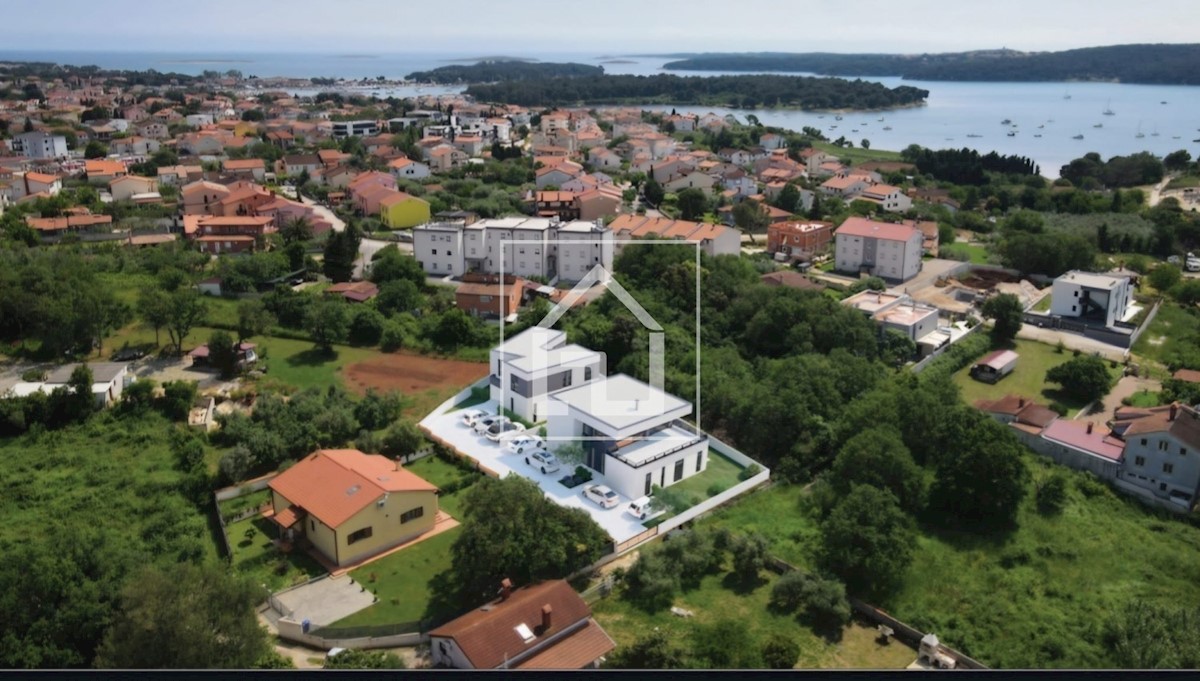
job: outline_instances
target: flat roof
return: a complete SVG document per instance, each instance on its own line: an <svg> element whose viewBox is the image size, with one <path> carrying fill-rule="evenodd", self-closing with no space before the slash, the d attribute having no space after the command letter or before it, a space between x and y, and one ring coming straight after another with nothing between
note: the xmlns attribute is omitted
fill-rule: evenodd
<svg viewBox="0 0 1200 681"><path fill-rule="evenodd" d="M934 309L921 307L905 304L901 304L887 310L880 311L874 315L875 319L882 322L905 326L912 326L931 315L937 316L938 311Z"/></svg>
<svg viewBox="0 0 1200 681"><path fill-rule="evenodd" d="M109 383L119 375L128 366L124 363L104 362L88 363L87 366L92 370L93 383ZM69 364L58 368L48 374L45 383L52 384L66 384L70 379L72 373L79 364Z"/></svg>
<svg viewBox="0 0 1200 681"><path fill-rule="evenodd" d="M573 388L554 393L550 397L563 403L589 417L608 425L618 431L623 431L667 415L678 418L691 412L692 404L624 374L610 376ZM611 436L618 436L618 432L607 432Z"/></svg>
<svg viewBox="0 0 1200 681"><path fill-rule="evenodd" d="M861 311L873 314L900 300L903 295L878 291L864 290L845 299L841 303L855 308Z"/></svg>
<svg viewBox="0 0 1200 681"><path fill-rule="evenodd" d="M668 427L649 436L639 439L635 442L619 449L613 456L618 459L632 466L637 466L677 447L699 441L701 436L678 427Z"/></svg>
<svg viewBox="0 0 1200 681"><path fill-rule="evenodd" d="M1111 289L1124 281L1127 281L1127 277L1117 276L1076 271L1070 271L1060 276L1056 281L1066 281L1088 287L1095 288Z"/></svg>

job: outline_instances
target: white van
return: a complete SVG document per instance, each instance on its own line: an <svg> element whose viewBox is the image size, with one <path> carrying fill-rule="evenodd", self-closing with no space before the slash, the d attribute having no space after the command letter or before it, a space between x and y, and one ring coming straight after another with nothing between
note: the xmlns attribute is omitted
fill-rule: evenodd
<svg viewBox="0 0 1200 681"><path fill-rule="evenodd" d="M650 497L642 497L631 502L626 510L632 516L641 520L647 519L652 514L652 501Z"/></svg>

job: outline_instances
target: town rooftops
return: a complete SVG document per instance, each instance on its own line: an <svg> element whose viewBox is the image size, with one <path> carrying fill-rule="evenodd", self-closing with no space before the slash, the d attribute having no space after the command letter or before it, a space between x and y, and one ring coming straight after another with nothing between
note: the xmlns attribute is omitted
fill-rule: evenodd
<svg viewBox="0 0 1200 681"><path fill-rule="evenodd" d="M514 590L510 595L476 609L430 632L431 637L452 638L474 669L493 669L515 661L517 667L528 661L530 668L544 668L563 664L562 668L581 667L616 647L609 638L607 644L596 645L589 635L578 632L569 637L558 639L551 647L545 647L547 642L591 617L590 609L580 596L562 579ZM576 665L575 661L584 650L571 654L568 650L583 642L587 651L600 650L595 656ZM529 652L539 650L533 657L522 659ZM553 655L549 652L565 646L564 650ZM586 641L575 640L581 635L586 636ZM546 656L539 662L535 659Z"/></svg>
<svg viewBox="0 0 1200 681"><path fill-rule="evenodd" d="M921 234L916 228L908 225L879 222L859 217L850 217L836 231L837 236L843 235L867 238L867 237L894 241L901 241L906 242Z"/></svg>
<svg viewBox="0 0 1200 681"><path fill-rule="evenodd" d="M1115 287L1124 281L1128 281L1126 277L1121 277L1077 271L1070 271L1060 276L1057 281L1067 281L1078 284L1085 287L1091 288L1110 289Z"/></svg>
<svg viewBox="0 0 1200 681"><path fill-rule="evenodd" d="M383 495L390 492L437 491L435 486L383 456L366 454L357 450L319 450L300 461L270 481L269 487L331 528L337 527Z"/></svg>

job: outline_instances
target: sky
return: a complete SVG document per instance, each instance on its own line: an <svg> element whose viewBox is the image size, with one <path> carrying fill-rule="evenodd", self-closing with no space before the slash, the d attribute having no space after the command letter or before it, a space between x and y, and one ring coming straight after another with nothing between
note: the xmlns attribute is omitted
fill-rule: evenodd
<svg viewBox="0 0 1200 681"><path fill-rule="evenodd" d="M693 0L606 0L599 2L572 0L458 0L448 4L394 0L201 0L197 2L149 2L141 0L3 0L6 28L0 28L0 50L174 51L183 52L311 52L367 54L417 52L528 56L549 52L626 53L769 51L884 52L917 53L999 48L1035 51L1142 42L1180 43L1197 41L1195 27L1200 15L1200 3L1193 0L1148 0L1133 5L1125 0Z"/></svg>

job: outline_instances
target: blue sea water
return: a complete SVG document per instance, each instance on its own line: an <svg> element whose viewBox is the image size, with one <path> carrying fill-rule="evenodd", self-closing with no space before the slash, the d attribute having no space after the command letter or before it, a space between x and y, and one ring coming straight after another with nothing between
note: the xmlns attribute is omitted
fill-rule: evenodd
<svg viewBox="0 0 1200 681"><path fill-rule="evenodd" d="M1092 150L1106 157L1146 150L1161 155L1184 148L1200 156L1200 87L1082 83L922 82L885 77L863 78L890 86L910 85L931 91L925 107L866 113L845 113L839 122L832 113L785 110L729 110L704 107L675 107L680 111L731 113L744 121L746 114L754 114L765 124L798 130L805 126L817 127L833 140L843 135L858 147L865 138L873 148L898 149L913 143L932 148L963 147L1031 157L1041 166L1042 173L1053 178L1063 164ZM240 70L244 75L270 76L403 79L409 73L489 55L483 53L307 54L257 53L46 52L0 50L0 60L33 60L72 64L94 64L105 68L146 69L195 75L205 70ZM607 72L646 75L662 72L663 58L603 56L599 53L511 55L548 61L572 61L603 66ZM414 88L381 91L380 95L412 96ZM458 88L422 88L424 94L454 91ZM678 72L682 75L720 75L716 72ZM1115 115L1102 115L1109 108Z"/></svg>

